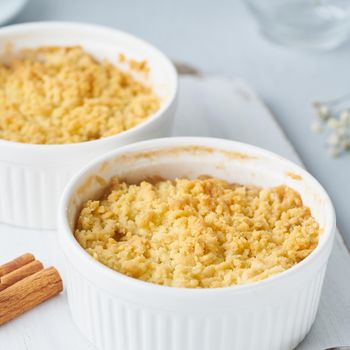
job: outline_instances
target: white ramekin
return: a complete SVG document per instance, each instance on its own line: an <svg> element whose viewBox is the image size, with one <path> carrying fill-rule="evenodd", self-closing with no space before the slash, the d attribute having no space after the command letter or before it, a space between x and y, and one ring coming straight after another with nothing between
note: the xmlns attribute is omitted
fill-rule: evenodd
<svg viewBox="0 0 350 350"><path fill-rule="evenodd" d="M35 47L47 45L81 45L84 49L100 59L106 58L117 64L118 53L124 53L129 58L133 58L137 60L147 60L150 68L150 74L147 80L161 98L161 109L144 122L133 128L119 134L94 141L73 144L57 145L36 145L19 143L0 140L0 222L31 228L51 229L56 227L56 219L57 203L67 181L82 165L96 157L119 146L142 140L170 135L174 114L177 94L177 75L173 65L165 56L154 47L135 37L113 29L92 25L58 22L38 22L5 27L0 29L0 51L5 50L9 43L13 46L13 50L28 47Z"/></svg>
<svg viewBox="0 0 350 350"><path fill-rule="evenodd" d="M332 246L335 228L335 215L330 199L319 183L308 173L296 165L270 152L248 145L226 140L194 137L188 138L169 138L146 141L123 147L100 158L87 166L71 180L62 197L59 209L59 241L67 262L67 280L69 304L75 322L85 336L101 349L134 350L243 350L275 350L292 349L302 340L309 330L315 318L328 259ZM145 282L125 276L106 267L93 259L79 246L72 233L78 211L84 201L95 197L102 191L113 174L136 182L145 177L158 175L167 178L182 176L193 178L202 175L209 175L244 184L253 184L265 187L285 184L298 191L320 225L321 233L318 246L307 258L287 271L262 281L247 285L215 289L189 289L165 287Z"/></svg>

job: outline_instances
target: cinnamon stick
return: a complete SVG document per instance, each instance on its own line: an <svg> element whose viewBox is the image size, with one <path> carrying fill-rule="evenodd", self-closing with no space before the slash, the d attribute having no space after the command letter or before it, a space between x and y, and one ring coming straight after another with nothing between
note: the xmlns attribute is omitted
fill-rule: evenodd
<svg viewBox="0 0 350 350"><path fill-rule="evenodd" d="M43 269L43 265L40 261L36 260L34 260L21 267L6 274L1 277L0 278L0 291L12 285L20 280L37 272Z"/></svg>
<svg viewBox="0 0 350 350"><path fill-rule="evenodd" d="M54 267L50 267L42 270L20 280L0 292L0 325L1 325L29 310L48 299L56 295L64 289L60 275Z"/></svg>
<svg viewBox="0 0 350 350"><path fill-rule="evenodd" d="M0 277L1 277L25 265L30 262L35 260L34 256L31 254L29 253L27 253L23 255L18 257L11 261L5 264L0 266Z"/></svg>

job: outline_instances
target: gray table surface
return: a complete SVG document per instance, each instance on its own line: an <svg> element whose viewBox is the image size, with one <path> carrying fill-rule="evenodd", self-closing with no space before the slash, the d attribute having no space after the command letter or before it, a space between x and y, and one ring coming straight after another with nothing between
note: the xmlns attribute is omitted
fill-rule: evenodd
<svg viewBox="0 0 350 350"><path fill-rule="evenodd" d="M22 22L44 20L58 20L83 21L107 25L134 33L156 45L174 60L188 62L208 74L219 74L235 78L242 78L251 84L271 109L308 169L328 190L335 204L338 217L338 226L350 247L350 224L348 200L350 193L349 177L350 173L350 155L337 159L329 159L325 151L324 140L321 136L310 134L310 123L312 119L310 104L315 98L327 99L350 91L350 72L349 67L350 43L332 52L319 54L299 52L288 48L275 46L261 37L257 30L255 23L240 0L175 0L73 0L32 0L14 22Z"/></svg>

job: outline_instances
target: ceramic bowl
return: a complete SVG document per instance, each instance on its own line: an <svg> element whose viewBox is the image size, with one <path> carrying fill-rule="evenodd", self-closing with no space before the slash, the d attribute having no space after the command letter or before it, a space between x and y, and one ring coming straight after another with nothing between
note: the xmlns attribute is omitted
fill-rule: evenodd
<svg viewBox="0 0 350 350"><path fill-rule="evenodd" d="M0 29L0 51L4 49L9 42L13 46L13 50L30 47L37 47L51 45L56 46L79 45L98 59L107 59L113 62L117 62L118 53L123 53L128 58L139 60L147 60L150 70L147 80L161 99L161 108L144 122L130 129L116 135L88 142L58 145L44 145L17 143L0 139L0 221L9 224L30 228L51 229L56 227L56 215L58 200L69 178L83 165L97 156L121 146L137 141L170 135L175 108L177 93L177 75L173 64L157 49L145 42L129 34L112 29L98 26L74 23L48 22L36 22L4 27Z"/></svg>
<svg viewBox="0 0 350 350"><path fill-rule="evenodd" d="M322 286L335 232L335 215L331 201L322 186L305 170L278 155L250 145L219 139L191 138L169 138L146 141L123 147L99 158L87 166L70 181L64 192L59 208L59 241L67 263L67 280L69 304L75 323L84 335L101 349L130 350L199 350L206 349L285 350L294 348L305 337L314 321L318 306ZM208 175L221 178L234 183L251 184L263 187L282 185L287 185L299 192L305 205L310 207L312 214L320 226L320 236L318 246L307 258L286 271L261 281L245 285L211 289L188 289L162 286L131 278L115 271L94 260L77 242L73 234L77 216L82 205L86 200L97 198L104 189L112 176L119 176L135 182L153 175L171 179L178 177L196 178L201 175Z"/></svg>

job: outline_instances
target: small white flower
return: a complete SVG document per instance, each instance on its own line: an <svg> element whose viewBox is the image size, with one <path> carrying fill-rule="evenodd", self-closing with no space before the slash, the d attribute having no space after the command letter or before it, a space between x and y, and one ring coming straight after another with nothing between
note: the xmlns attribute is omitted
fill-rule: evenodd
<svg viewBox="0 0 350 350"><path fill-rule="evenodd" d="M331 113L330 108L325 104L320 103L322 102L316 101L313 104L316 114L317 115L319 120L324 121L325 121L331 117Z"/></svg>
<svg viewBox="0 0 350 350"><path fill-rule="evenodd" d="M343 124L345 126L350 126L350 112L349 110L345 110L340 113L340 120Z"/></svg>
<svg viewBox="0 0 350 350"><path fill-rule="evenodd" d="M330 110L328 106L324 105L322 105L316 110L317 115L321 121L325 121L329 119L331 116Z"/></svg>
<svg viewBox="0 0 350 350"><path fill-rule="evenodd" d="M340 108L350 97L350 93L344 96L325 103L316 100L313 105L317 119L310 127L312 132L319 133L323 130L323 124L326 124L326 129L329 133L329 137L327 138L326 143L328 146L328 152L331 157L337 157L342 153L346 151L350 151L350 108L340 110Z"/></svg>
<svg viewBox="0 0 350 350"><path fill-rule="evenodd" d="M337 130L335 130L337 134L341 137L347 137L348 135L349 130L348 129L346 126L341 126L337 128L335 129Z"/></svg>
<svg viewBox="0 0 350 350"><path fill-rule="evenodd" d="M317 122L312 123L311 126L311 130L313 133L317 133L318 134L322 132L322 125L321 123L316 121Z"/></svg>
<svg viewBox="0 0 350 350"><path fill-rule="evenodd" d="M337 129L340 125L339 121L337 119L333 117L334 118L330 118L327 123L328 126L332 129Z"/></svg>
<svg viewBox="0 0 350 350"><path fill-rule="evenodd" d="M339 146L340 140L340 138L338 134L334 133L330 135L327 140L327 144L334 146Z"/></svg>

